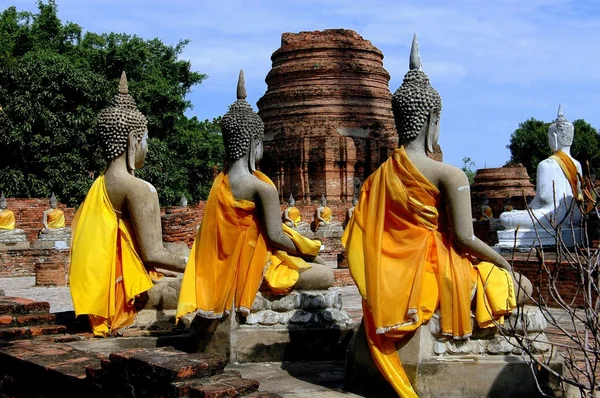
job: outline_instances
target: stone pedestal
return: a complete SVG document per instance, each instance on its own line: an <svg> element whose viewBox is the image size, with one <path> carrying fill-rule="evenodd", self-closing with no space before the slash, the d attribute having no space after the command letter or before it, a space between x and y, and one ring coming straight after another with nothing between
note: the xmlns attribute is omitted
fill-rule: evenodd
<svg viewBox="0 0 600 398"><path fill-rule="evenodd" d="M27 236L24 230L20 229L14 229L12 230L0 230L0 251L11 250L20 250L29 249L30 245L27 240Z"/></svg>
<svg viewBox="0 0 600 398"><path fill-rule="evenodd" d="M35 286L67 286L66 277L66 267L64 263L60 261L46 262L44 258L40 257L36 262L35 271Z"/></svg>
<svg viewBox="0 0 600 398"><path fill-rule="evenodd" d="M404 369L413 387L419 396L438 397L507 397L520 396L527 397L539 395L535 380L528 364L521 358L521 350L497 333L495 329L475 329L472 338L465 340L453 340L439 335L439 317L435 315L429 323L420 327L412 336L408 336L396 345ZM379 372L371 357L365 335L363 323L350 344L346 365L346 387L349 391L369 396L386 397L396 397L395 392ZM547 324L538 309L534 307L526 308L525 317L528 335L536 339L535 348L540 355L549 355L550 347L543 332ZM556 385L544 375L540 373L538 380L544 390L555 392ZM506 324L516 324L516 330L522 331L523 324L513 319ZM552 365L555 370L562 371L562 362L556 359Z"/></svg>
<svg viewBox="0 0 600 398"><path fill-rule="evenodd" d="M40 233L37 241L33 243L33 248L38 249L67 249L70 247L71 235L71 229L68 227L63 227L65 228L56 229L46 233Z"/></svg>
<svg viewBox="0 0 600 398"><path fill-rule="evenodd" d="M500 252L511 251L513 248L517 251L528 251L533 247L555 247L556 243L556 235L554 230L547 231L541 227L536 230L497 230L498 242L496 247ZM582 245L581 228L576 228L572 229L568 228L562 228L561 233L562 239L567 247L574 247L576 243Z"/></svg>
<svg viewBox="0 0 600 398"><path fill-rule="evenodd" d="M231 362L258 362L300 360L326 360L343 359L347 345L352 333L351 317L343 310L341 294L333 289L325 291L292 291L289 295L279 296L258 292L252 307L251 312L245 319L239 316L230 316L217 320L205 319L197 316L192 323L192 339L197 351L229 357Z"/></svg>

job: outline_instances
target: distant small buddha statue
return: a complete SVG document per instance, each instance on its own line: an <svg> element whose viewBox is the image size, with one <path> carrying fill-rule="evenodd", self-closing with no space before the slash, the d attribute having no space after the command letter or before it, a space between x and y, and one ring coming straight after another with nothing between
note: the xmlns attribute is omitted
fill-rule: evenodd
<svg viewBox="0 0 600 398"><path fill-rule="evenodd" d="M488 198L484 196L482 205L480 207L481 217L480 215L479 221L483 221L490 220L493 218L493 213L492 209L489 205L489 200Z"/></svg>
<svg viewBox="0 0 600 398"><path fill-rule="evenodd" d="M283 216L284 224L292 228L297 228L300 223L302 219L299 209L295 207L295 199L291 193L288 201L288 205L284 212Z"/></svg>
<svg viewBox="0 0 600 398"><path fill-rule="evenodd" d="M186 207L188 206L188 201L185 195L182 194L181 198L180 199L180 206L185 208Z"/></svg>
<svg viewBox="0 0 600 398"><path fill-rule="evenodd" d="M345 228L348 224L353 215L355 208L358 202L358 199L355 195L352 200L352 205L351 207L347 209L346 214L346 219L345 219L343 227Z"/></svg>
<svg viewBox="0 0 600 398"><path fill-rule="evenodd" d="M403 366L396 350L437 312L442 335L465 341L473 332L472 301L476 304L475 318L480 327L495 327L494 321L502 322L503 316L509 315L516 304L510 264L499 254L473 235L469 181L463 170L429 158L437 143L442 102L439 94L431 85L428 77L421 69L416 34L412 46L409 67L402 84L392 96L392 107L397 131L400 138L400 147L363 183L358 203L342 238L350 272L363 299L363 322L349 351L348 369L360 369L364 371L345 376L350 379L364 377L379 370L399 397L417 397ZM470 256L483 260L475 265L469 260ZM373 389L379 386L363 381ZM372 392L369 396L380 396Z"/></svg>
<svg viewBox="0 0 600 398"><path fill-rule="evenodd" d="M505 200L505 204L503 208L503 212L510 212L514 210L514 208L512 204L511 198L510 197Z"/></svg>
<svg viewBox="0 0 600 398"><path fill-rule="evenodd" d="M517 247L524 247L529 248L535 245L552 246L556 243L555 229L562 221L562 238L567 247L572 247L580 238L581 211L577 205L573 207L573 212L569 213L573 200L583 200L580 183L580 178L582 171L580 163L571 156L570 149L574 134L574 126L564 116L560 105L556 119L548 128L548 141L553 155L539 163L537 170L536 195L528 206L530 210L516 210L504 212L500 216L500 221L506 230L498 232L499 245L503 247L512 248L516 242Z"/></svg>
<svg viewBox="0 0 600 398"><path fill-rule="evenodd" d="M12 211L7 209L7 201L5 196L2 191L0 198L0 232L5 231L11 231L15 229L15 217Z"/></svg>
<svg viewBox="0 0 600 398"><path fill-rule="evenodd" d="M319 257L320 242L305 238L295 230L282 223L278 191L273 182L256 168L263 155L264 123L246 100L246 92L242 70L238 79L237 99L221 119L221 128L225 151L225 166L223 171L217 175L205 206L204 217L197 233L185 272L179 297L177 318L197 310L197 317L208 319L219 319L226 316L232 308L243 316L248 315L261 284L270 291L279 294L284 294L293 289L325 290L333 284L333 273Z"/></svg>
<svg viewBox="0 0 600 398"><path fill-rule="evenodd" d="M0 242L7 242L26 241L26 236L24 230L15 228L15 217L13 211L6 208L8 204L4 192L0 196Z"/></svg>
<svg viewBox="0 0 600 398"><path fill-rule="evenodd" d="M178 272L183 272L187 258L167 251L163 246L160 207L157 191L153 185L135 176L135 171L143 166L148 150L148 131L146 118L138 109L134 99L129 93L126 74L122 72L117 92L110 105L99 113L97 131L101 137L107 166L104 172L95 180L73 219L73 234L69 278L70 290L76 315L87 315L94 335L98 337L105 337L133 324L139 308L149 305L158 310L174 309L176 305L176 295L170 287L182 279L167 277L156 268Z"/></svg>
<svg viewBox="0 0 600 398"><path fill-rule="evenodd" d="M50 205L50 209L45 210L43 213L43 221L44 229L41 230L41 233L48 233L65 228L66 225L64 212L58 208L57 209L58 201L56 197L53 192L49 201Z"/></svg>
<svg viewBox="0 0 600 398"><path fill-rule="evenodd" d="M332 211L327 205L327 200L324 194L323 194L320 201L320 206L316 208L315 215L315 219L314 221L315 225L315 229L326 226L331 224L332 218Z"/></svg>

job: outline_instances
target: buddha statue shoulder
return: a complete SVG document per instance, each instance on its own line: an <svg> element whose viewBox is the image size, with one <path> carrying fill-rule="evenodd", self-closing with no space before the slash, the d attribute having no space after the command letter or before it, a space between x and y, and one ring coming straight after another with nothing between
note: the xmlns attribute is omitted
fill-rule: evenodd
<svg viewBox="0 0 600 398"><path fill-rule="evenodd" d="M225 150L225 168L215 179L206 204L202 223L198 231L186 269L179 298L177 317L193 311L205 318L219 318L228 313L232 302L235 309L244 315L248 314L264 277L266 287L273 292L283 294L293 289L326 289L332 285L333 273L318 256L320 242L305 238L296 231L282 223L278 192L271 180L255 168L263 156L264 124L247 101L243 73L240 72L237 90L237 99L222 118L221 127Z"/></svg>
<svg viewBox="0 0 600 398"><path fill-rule="evenodd" d="M362 343L371 354L373 364L400 396L416 396L399 360L394 344L408 338L439 309L442 334L459 339L470 336L472 329L471 313L473 286L479 284L475 300L477 321L480 327L491 327L505 315L510 314L516 304L510 264L490 247L474 236L471 209L471 198L468 178L462 170L429 158L437 143L440 131L441 98L421 68L416 34L412 45L409 67L402 84L392 96L392 106L396 126L400 139L400 146L362 185L359 199L342 239L347 255L350 271L363 299ZM483 289L482 278L492 277L501 286L497 291L490 287ZM487 311L485 297L499 298L502 304ZM470 258L481 260L476 266Z"/></svg>
<svg viewBox="0 0 600 398"><path fill-rule="evenodd" d="M97 130L102 138L107 166L103 174L95 180L73 220L73 232L69 281L76 315L87 314L95 336L105 336L132 324L138 308L158 300L152 296L159 292L165 272L158 272L156 268L182 273L187 259L168 251L163 247L160 209L157 191L150 183L135 176L135 171L143 166L148 150L148 134L146 117L137 109L135 100L129 94L126 75L123 71L119 84L118 92L109 107L99 113ZM177 302L172 302L173 309Z"/></svg>
<svg viewBox="0 0 600 398"><path fill-rule="evenodd" d="M301 214L299 209L295 207L295 199L291 193L288 201L288 205L284 211L283 216L283 220L284 224L292 228L297 228L302 220Z"/></svg>

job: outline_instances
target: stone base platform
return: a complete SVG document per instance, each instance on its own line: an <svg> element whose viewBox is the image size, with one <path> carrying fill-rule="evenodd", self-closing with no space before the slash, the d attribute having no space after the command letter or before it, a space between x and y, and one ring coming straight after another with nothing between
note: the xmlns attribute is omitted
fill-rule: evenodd
<svg viewBox="0 0 600 398"><path fill-rule="evenodd" d="M529 251L533 247L540 247L538 246L553 248L556 244L556 236L554 231L547 231L540 227L537 231L533 230L497 230L498 243L494 248L501 253L508 252L513 250L518 251ZM562 228L562 239L567 247L574 247L576 243L581 246L582 238L580 228L568 229L570 228Z"/></svg>
<svg viewBox="0 0 600 398"><path fill-rule="evenodd" d="M353 333L353 324L349 314L342 309L342 294L334 289L326 291L293 291L287 295L275 295L258 292L250 312L245 318L238 314L219 319L208 319L196 316L191 325L192 350L228 357L232 362L255 362L299 360L328 360L343 359L346 348Z"/></svg>
<svg viewBox="0 0 600 398"><path fill-rule="evenodd" d="M26 241L16 241L12 242L4 241L0 241L0 251L22 250L26 250L30 249L31 245L30 242Z"/></svg>
<svg viewBox="0 0 600 398"><path fill-rule="evenodd" d="M418 396L437 397L534 397L540 396L531 368L520 355L520 350L508 340L495 333L494 329L475 329L472 338L460 341L444 338L438 334L439 320L434 318L426 325L422 325L414 334L395 344L404 369ZM372 359L367 345L364 324L361 324L350 345L346 363L346 389L354 393L376 397L396 397L394 390L379 372ZM538 341L537 352L541 355L549 355L550 347L542 331L547 325L542 315L533 308L526 311L523 319L527 326L527 331ZM536 376L541 388L552 396L560 396L561 392L557 381L542 371L538 371ZM558 373L563 371L563 362L556 359L550 364ZM514 319L510 323L522 332L523 325Z"/></svg>
<svg viewBox="0 0 600 398"><path fill-rule="evenodd" d="M23 229L14 229L12 230L0 230L0 244L5 244L26 243L27 241L27 236Z"/></svg>

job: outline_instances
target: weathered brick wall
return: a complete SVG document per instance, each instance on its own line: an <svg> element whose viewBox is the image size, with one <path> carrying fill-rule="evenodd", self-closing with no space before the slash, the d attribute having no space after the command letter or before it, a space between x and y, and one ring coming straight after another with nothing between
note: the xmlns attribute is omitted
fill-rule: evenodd
<svg viewBox="0 0 600 398"><path fill-rule="evenodd" d="M24 230L27 235L28 242L33 242L37 240L38 234L43 227L43 212L50 208L49 199L45 198L35 198L31 199L25 198L7 198L7 208L15 213L15 227ZM75 213L75 209L71 208L59 203L57 207L64 211L67 226L71 225L72 219Z"/></svg>
<svg viewBox="0 0 600 398"><path fill-rule="evenodd" d="M22 250L0 251L0 277L10 277L35 276L35 271L36 263L41 259L50 264L62 262L66 264L68 260L68 250L40 249L28 249Z"/></svg>
<svg viewBox="0 0 600 398"><path fill-rule="evenodd" d="M39 286L67 286L66 275L68 274L69 256L68 250L52 250L49 256L41 255L37 257L35 267L35 284Z"/></svg>

